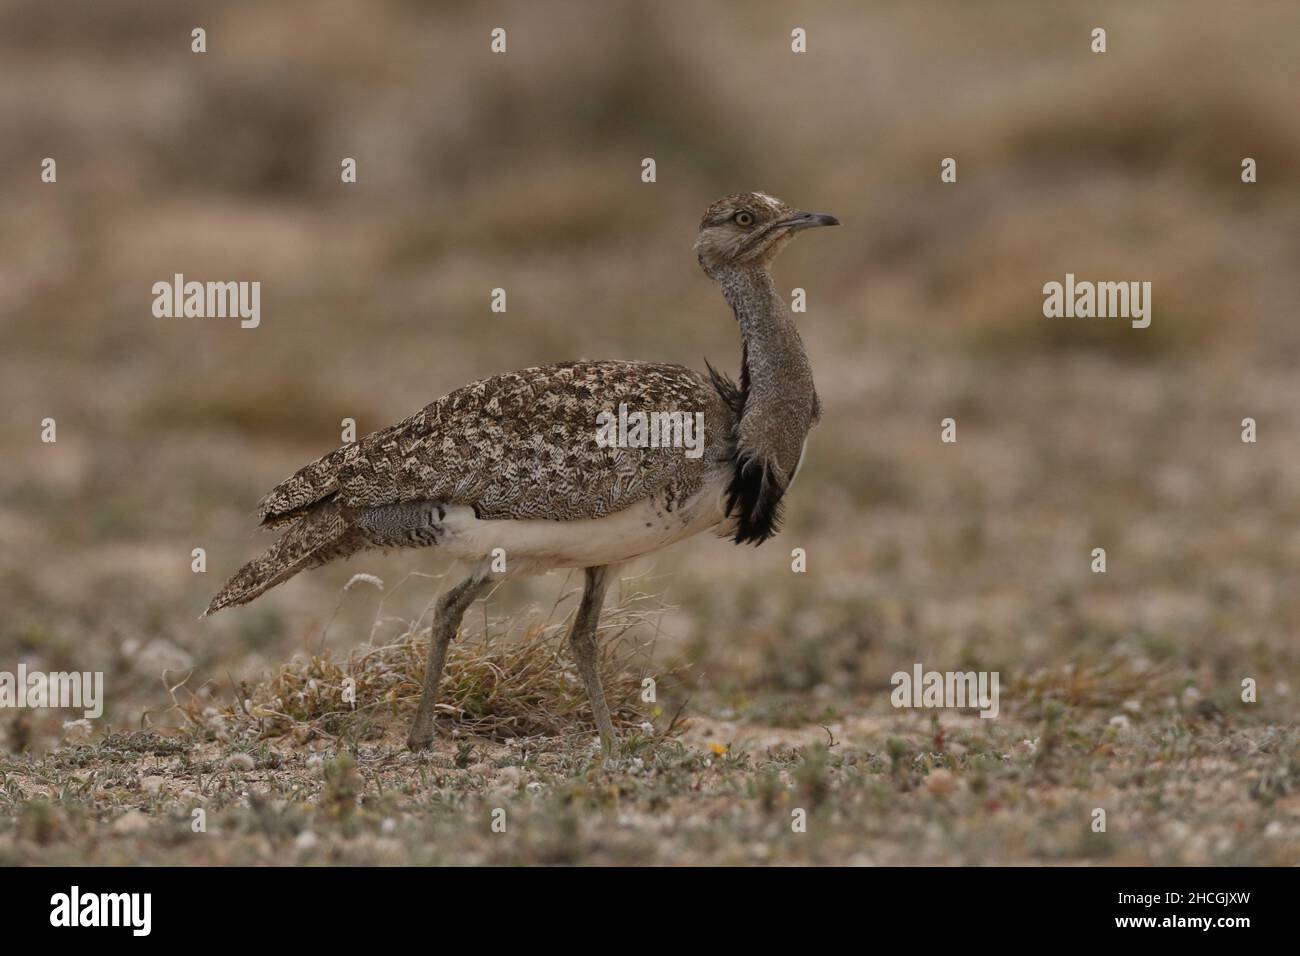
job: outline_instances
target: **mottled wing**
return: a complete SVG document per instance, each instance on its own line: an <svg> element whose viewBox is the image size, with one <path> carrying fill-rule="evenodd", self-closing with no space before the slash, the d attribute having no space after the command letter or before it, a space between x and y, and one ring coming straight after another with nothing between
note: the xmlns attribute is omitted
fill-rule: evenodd
<svg viewBox="0 0 1300 956"><path fill-rule="evenodd" d="M622 509L660 490L679 501L702 487L709 462L727 436L728 414L713 386L702 375L681 366L622 362L583 362L531 368L473 383L447 395L405 420L327 455L278 487L263 501L263 520L272 524L314 502L330 498L351 509L430 498L473 507L481 518L595 519ZM621 404L630 412L703 412L705 451L700 458L687 457L683 448L602 447L597 441L597 416L603 411L617 415Z"/></svg>

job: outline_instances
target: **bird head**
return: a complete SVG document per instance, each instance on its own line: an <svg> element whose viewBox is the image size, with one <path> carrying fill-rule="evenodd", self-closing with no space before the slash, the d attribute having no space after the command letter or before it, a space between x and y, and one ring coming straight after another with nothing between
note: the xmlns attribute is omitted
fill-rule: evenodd
<svg viewBox="0 0 1300 956"><path fill-rule="evenodd" d="M728 196L713 203L703 215L695 247L703 271L712 276L727 266L765 268L796 232L812 227L838 225L840 220L828 214L805 212L791 207L762 191Z"/></svg>

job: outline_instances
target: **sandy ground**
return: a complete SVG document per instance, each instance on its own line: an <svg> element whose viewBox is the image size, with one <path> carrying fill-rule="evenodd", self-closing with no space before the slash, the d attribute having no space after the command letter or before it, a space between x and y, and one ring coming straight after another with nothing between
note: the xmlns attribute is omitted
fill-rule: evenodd
<svg viewBox="0 0 1300 956"><path fill-rule="evenodd" d="M1300 11L1260 4L1248 18L1214 4L1001 5L824 3L799 11L810 52L788 52L792 13L780 4L503 4L471 11L410 4L95 3L22 0L0 10L0 159L15 177L0 203L0 667L103 672L105 715L84 725L73 711L0 711L0 862L1275 863L1300 862L1298 741L1300 448L1295 435L1300 183ZM243 610L195 620L224 577L266 544L251 515L265 489L338 443L344 417L368 433L468 381L513 368L586 356L738 366L736 325L689 251L700 213L715 197L753 187L841 217L842 227L799 238L776 264L778 288L807 290L808 312L798 315L824 407L780 537L758 550L691 540L630 569L616 597L636 656L610 661L624 689L663 676L658 702L627 698L624 754L603 766L561 652L528 685L486 682L492 645L526 656L531 608L555 625L572 609L574 580L557 574L508 586L470 613L444 738L427 756L401 750L419 656L378 677L355 712L335 701L362 648L404 641L449 569L435 552L365 556L297 578ZM175 275L262 282L262 324L154 318L150 286ZM894 709L889 678L915 666L1001 674L1000 715ZM1152 282L1153 324L1044 318L1042 286L1065 277ZM1092 55L1086 38L1101 17L1110 50ZM505 22L510 52L493 57L486 38ZM203 21L210 51L190 53L189 29ZM939 182L940 159L957 158L958 182ZM338 181L345 156L358 158L358 183ZM1242 157L1258 160L1259 182L1241 183ZM58 159L57 184L39 182L45 156ZM658 159L658 182L639 181L643 157ZM489 311L495 287L509 289L508 312ZM360 571L387 584L341 590Z"/></svg>

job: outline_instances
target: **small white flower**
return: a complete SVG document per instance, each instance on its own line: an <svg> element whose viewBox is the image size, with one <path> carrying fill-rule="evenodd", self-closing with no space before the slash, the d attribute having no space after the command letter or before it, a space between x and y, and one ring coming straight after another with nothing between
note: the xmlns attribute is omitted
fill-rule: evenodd
<svg viewBox="0 0 1300 956"><path fill-rule="evenodd" d="M90 737L93 729L91 722L87 719L83 718L63 722L63 738L68 741L84 741Z"/></svg>

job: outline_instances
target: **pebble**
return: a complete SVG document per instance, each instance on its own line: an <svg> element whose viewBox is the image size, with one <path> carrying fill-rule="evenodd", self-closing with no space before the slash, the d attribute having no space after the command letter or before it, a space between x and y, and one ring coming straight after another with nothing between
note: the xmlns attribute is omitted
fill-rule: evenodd
<svg viewBox="0 0 1300 956"><path fill-rule="evenodd" d="M942 797L951 794L957 786L957 779L952 772L944 768L936 768L929 773L925 780L927 789L932 795Z"/></svg>
<svg viewBox="0 0 1300 956"><path fill-rule="evenodd" d="M112 826L112 832L121 835L134 835L147 831L150 827L149 818L143 813L137 810L132 810L115 820Z"/></svg>

